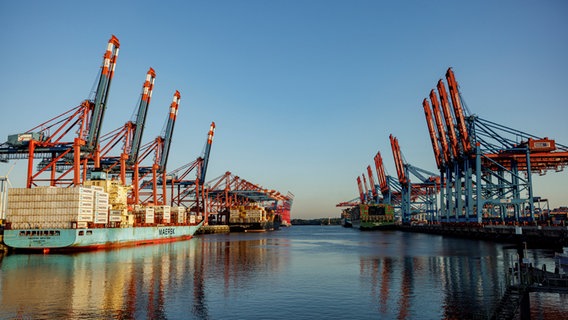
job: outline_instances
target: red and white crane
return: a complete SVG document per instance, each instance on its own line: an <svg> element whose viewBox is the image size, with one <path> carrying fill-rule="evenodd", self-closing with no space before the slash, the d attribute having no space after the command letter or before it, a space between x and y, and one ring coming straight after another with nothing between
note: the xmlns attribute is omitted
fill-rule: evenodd
<svg viewBox="0 0 568 320"><path fill-rule="evenodd" d="M119 40L113 35L108 42L107 48L103 57L103 62L99 76L94 98L85 100L79 105L23 133L8 136L8 141L0 145L0 160L19 159L28 159L28 165L26 187L33 187L46 182L51 186L68 185L78 185L85 181L90 160L94 163L95 168L100 168L99 145L99 137L107 104L110 87L114 74L120 46ZM34 174L34 164L37 160L41 160L38 164Z"/></svg>

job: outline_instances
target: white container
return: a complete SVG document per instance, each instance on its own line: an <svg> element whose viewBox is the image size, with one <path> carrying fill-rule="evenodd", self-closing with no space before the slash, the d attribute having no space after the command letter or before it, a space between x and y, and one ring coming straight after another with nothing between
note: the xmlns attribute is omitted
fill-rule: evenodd
<svg viewBox="0 0 568 320"><path fill-rule="evenodd" d="M77 217L77 221L80 222L92 222L93 220L93 215L80 215Z"/></svg>
<svg viewBox="0 0 568 320"><path fill-rule="evenodd" d="M94 222L96 224L104 224L108 223L108 217L104 216L105 217L99 216L101 217L95 217Z"/></svg>

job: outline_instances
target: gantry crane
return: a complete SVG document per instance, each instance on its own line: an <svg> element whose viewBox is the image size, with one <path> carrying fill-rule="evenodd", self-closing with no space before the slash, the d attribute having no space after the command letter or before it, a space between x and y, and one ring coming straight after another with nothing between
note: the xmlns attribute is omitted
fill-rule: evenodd
<svg viewBox="0 0 568 320"><path fill-rule="evenodd" d="M195 160L176 169L168 173L166 182L170 187L170 199L171 205L182 206L188 207L190 211L194 212L198 215L203 215L207 206L205 190L205 183L206 175L215 129L215 122L211 122L203 155L199 157ZM194 169L196 174L194 179L186 179ZM162 185L162 179L157 182Z"/></svg>
<svg viewBox="0 0 568 320"><path fill-rule="evenodd" d="M403 156L399 146L398 139L391 134L389 137L391 144L393 156L400 186L401 186L401 212L402 222L406 224L410 223L412 219L427 220L433 221L437 220L438 202L437 196L440 186L440 179L435 174L407 163L403 160ZM411 174L420 181L412 184L410 176Z"/></svg>
<svg viewBox="0 0 568 320"><path fill-rule="evenodd" d="M161 183L162 189L160 195L158 192L158 180L167 181L166 176L166 167L174 129L175 123L177 116L179 104L182 95L176 90L173 96L172 104L170 104L166 127L162 135L158 136L152 141L141 148L141 154L138 160L138 170L134 170L134 174L142 174L142 176L137 177L136 180L140 181L140 185L133 185L132 203L141 203L145 204L152 203L156 205L166 205L167 183ZM154 160L151 167L139 165L149 154L154 154ZM150 194L142 194L139 190L149 188L152 190ZM151 173L151 179L147 180L142 179Z"/></svg>
<svg viewBox="0 0 568 320"><path fill-rule="evenodd" d="M152 95L156 74L153 68L149 68L144 81L136 115L136 120L127 122L122 126L106 134L101 137L101 146L100 150L101 166L104 171L111 172L119 174L122 185L127 185L127 173L132 177L131 185L138 185L138 181L134 181L133 171L138 169L134 166L138 164L138 157L147 115ZM110 156L114 148L122 142L122 147L120 156Z"/></svg>
<svg viewBox="0 0 568 320"><path fill-rule="evenodd" d="M372 201L375 203L379 203L379 194L377 191L377 187L378 187L375 183L375 178L373 178L373 170L371 170L371 165L367 166L367 175L369 175L369 182L371 189L371 193Z"/></svg>
<svg viewBox="0 0 568 320"><path fill-rule="evenodd" d="M209 199L209 212L213 213L226 214L230 208L237 206L244 206L253 203L259 204L264 207L269 208L277 208L280 201L287 202L291 205L291 200L290 195L283 195L278 191L271 189L266 189L259 185L248 181L228 171L226 173L207 182L207 195Z"/></svg>
<svg viewBox="0 0 568 320"><path fill-rule="evenodd" d="M382 197L381 203L393 206L395 213L400 216L402 194L400 185L397 179L391 176L386 174L382 158L380 151L378 151L374 158L375 168L378 178L379 183L379 187Z"/></svg>
<svg viewBox="0 0 568 320"><path fill-rule="evenodd" d="M532 181L532 173L545 174L549 170L561 171L568 163L568 148L546 137L540 137L507 127L479 117L467 114L458 87L452 68L446 71L446 79L449 89L449 99L443 80L438 80L437 87L438 96L433 89L430 93L431 110L427 99L422 102L435 156L440 172L442 189L441 198L441 214L444 220L450 222L470 222L481 223L488 219L495 219L501 222L510 221L534 221L534 199ZM450 107L450 99L454 114ZM436 129L432 128L435 121ZM443 122L440 113L444 115Z"/></svg>
<svg viewBox="0 0 568 320"><path fill-rule="evenodd" d="M8 141L0 145L0 161L5 161L9 159L28 159L26 187L37 186L41 181L48 182L50 186L65 185L79 185L87 178L88 162L93 161L96 168L100 167L99 148L99 138L108 99L109 90L114 74L120 46L119 40L113 35L108 42L107 48L103 57L103 63L98 79L98 83L93 100L88 99L79 105L23 133L8 136ZM41 159L35 174L33 166L36 159ZM67 167L58 167L64 163ZM68 177L72 174L72 178Z"/></svg>

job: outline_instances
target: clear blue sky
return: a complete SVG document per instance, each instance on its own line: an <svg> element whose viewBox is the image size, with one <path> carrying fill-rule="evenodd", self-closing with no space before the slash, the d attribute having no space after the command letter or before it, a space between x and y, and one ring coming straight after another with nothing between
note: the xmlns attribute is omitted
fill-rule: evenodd
<svg viewBox="0 0 568 320"><path fill-rule="evenodd" d="M382 153L388 173L396 176L388 135L397 136L406 161L429 171L437 171L421 103L449 67L453 67L462 93L472 113L501 124L568 144L567 108L568 76L568 1L427 1L297 0L276 1L26 1L0 1L1 76L0 81L0 136L23 132L75 106L90 95L110 34L118 36L121 46L102 132L117 128L130 119L136 107L146 71L153 66L157 74L144 141L151 140L163 131L168 106L176 89L182 96L168 166L170 170L194 160L203 150L210 121L217 123L208 175L209 180L228 171L268 188L296 194L292 215L297 218L339 216L336 203L357 197L356 177L364 172L378 150ZM535 194L551 199L551 208L568 204L567 171L535 178ZM22 160L10 178L15 185L24 181ZM0 163L0 174L5 174L9 166Z"/></svg>

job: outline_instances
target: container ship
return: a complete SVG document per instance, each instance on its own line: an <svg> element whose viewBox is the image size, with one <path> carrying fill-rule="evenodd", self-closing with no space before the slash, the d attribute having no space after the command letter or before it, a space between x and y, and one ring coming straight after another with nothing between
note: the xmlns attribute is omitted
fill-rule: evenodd
<svg viewBox="0 0 568 320"><path fill-rule="evenodd" d="M64 187L9 188L8 193L8 205L6 215L6 224L4 232L4 244L16 250L55 251L72 251L89 250L165 242L190 239L203 223L202 217L187 213L186 207L156 206L149 206L136 205L132 207L127 207L127 194L131 187L122 185L118 181L103 179L86 180L82 186Z"/></svg>
<svg viewBox="0 0 568 320"><path fill-rule="evenodd" d="M394 210L391 205L383 204L360 204L349 208L349 216L350 222L353 228L357 228L363 231L370 230L389 229L395 226L396 224L394 216Z"/></svg>
<svg viewBox="0 0 568 320"><path fill-rule="evenodd" d="M236 206L229 208L229 222L228 224L231 232L260 232L278 230L280 227L282 220L281 215L275 213L274 211L255 204L252 205Z"/></svg>

